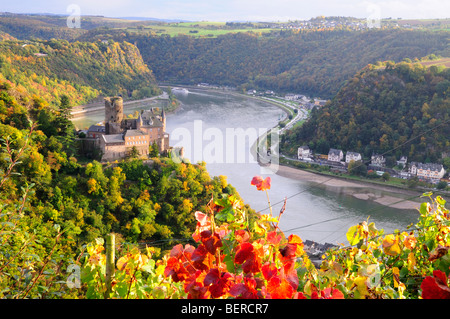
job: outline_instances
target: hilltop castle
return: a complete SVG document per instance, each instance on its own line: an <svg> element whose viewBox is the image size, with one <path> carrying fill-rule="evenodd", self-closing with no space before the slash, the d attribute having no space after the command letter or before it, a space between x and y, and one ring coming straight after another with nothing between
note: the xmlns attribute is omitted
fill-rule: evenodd
<svg viewBox="0 0 450 319"><path fill-rule="evenodd" d="M92 125L87 132L88 139L95 139L95 146L102 154L101 161L111 161L126 158L134 148L140 156L147 156L149 153L149 146L156 142L160 153L169 149L169 134L165 132L166 126L166 117L163 109L159 114L153 107L149 110L143 110L139 113L138 118L124 118L123 113L123 101L122 97L108 97L104 99L105 101L105 119L103 125Z"/></svg>

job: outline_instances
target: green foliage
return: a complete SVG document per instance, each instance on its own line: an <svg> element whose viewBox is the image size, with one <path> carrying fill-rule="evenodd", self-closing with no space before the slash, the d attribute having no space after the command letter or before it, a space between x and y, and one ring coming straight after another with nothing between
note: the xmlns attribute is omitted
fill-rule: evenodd
<svg viewBox="0 0 450 319"><path fill-rule="evenodd" d="M355 161L351 160L348 166L348 170L349 174L353 175L366 176L367 174L367 166L361 161Z"/></svg>
<svg viewBox="0 0 450 319"><path fill-rule="evenodd" d="M155 158L153 163L145 163L141 160L133 159L105 166L96 160L81 166L70 153L73 143L68 137L73 128L69 118L71 100L63 95L58 105L49 106L44 99L36 98L25 117L27 121L22 123L8 121L10 112L22 113L25 109L22 104L26 95L18 95L15 87L3 83L0 94L9 107L1 110L4 122L0 123L1 152L0 161L0 239L2 243L0 250L0 292L2 297L9 298L17 297L48 298L71 295L62 279L68 276L63 272L71 264L75 264L73 256L82 251L83 245L112 231L117 232L123 240L131 242L167 240L169 244L173 238L188 238L195 228L194 212L205 207L211 197L225 193L238 195L223 179L209 177L204 165L178 164L167 158ZM37 119L37 123L28 122L28 117ZM246 206L250 215L255 213Z"/></svg>
<svg viewBox="0 0 450 319"><path fill-rule="evenodd" d="M92 41L97 39L112 38L118 41L128 41L137 45L145 62L151 67L157 79L161 81L178 83L195 84L203 82L214 84L235 86L248 89L252 88L268 89L280 92L294 92L331 99L338 91L356 72L370 63L389 60L400 61L407 57L412 59L422 57L431 53L446 54L447 33L440 31L384 30L352 31L341 29L316 31L318 30L287 31L270 37L260 36L255 33L231 33L212 38L200 38L182 35L176 37L151 35L132 32L107 30L92 30L84 35L83 39Z"/></svg>
<svg viewBox="0 0 450 319"><path fill-rule="evenodd" d="M100 94L109 95L121 94L127 97L133 97L133 91L142 91L137 97L149 97L160 92L152 73L144 63L138 49L132 44L125 42L120 43L116 42L102 43L77 42L71 43L64 40L57 40L53 39L48 41L36 40L32 42L24 41L4 41L0 43L0 52L2 56L2 63L0 63L1 79L9 81L15 84L20 92L28 92L29 96L35 95L57 106L62 98L66 98L76 105L86 102L96 97Z"/></svg>
<svg viewBox="0 0 450 319"><path fill-rule="evenodd" d="M314 109L309 120L301 126L291 130L282 138L281 149L287 153L296 151L298 146L307 144L317 153L327 154L330 147L359 152L367 159L373 153L383 154L395 148L395 153L387 154L399 159L402 154L408 156L408 161L429 162L440 161L442 152L446 152L450 144L449 134L450 102L448 92L449 87L438 92L436 88L441 84L450 79L450 69L444 69L436 73L418 63L397 63L387 62L376 65L370 65L357 74L343 87L332 101L319 109Z"/></svg>

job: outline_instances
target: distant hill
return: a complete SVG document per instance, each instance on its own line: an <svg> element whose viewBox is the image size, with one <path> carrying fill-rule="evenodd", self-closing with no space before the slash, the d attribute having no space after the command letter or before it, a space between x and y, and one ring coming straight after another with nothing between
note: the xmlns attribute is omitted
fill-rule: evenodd
<svg viewBox="0 0 450 319"><path fill-rule="evenodd" d="M97 39L113 39L117 41L127 41L135 44L140 50L144 60L152 69L158 81L194 84L205 82L223 85L237 86L244 90L253 88L268 89L280 92L295 92L323 98L332 98L344 84L348 80L360 69L371 63L389 60L400 62L405 58L416 59L433 53L450 57L448 46L448 31L423 31L392 29L386 30L352 31L347 30L305 31L299 32L285 31L274 34L242 33L230 33L213 38L197 38L189 36L181 36L173 37L142 34L120 30L102 30L98 29L90 31L82 36L83 40L90 41Z"/></svg>
<svg viewBox="0 0 450 319"><path fill-rule="evenodd" d="M80 24L81 28L70 28L66 25L69 14L26 14L6 13L4 12L0 14L0 30L22 40L33 38L44 39L42 40L63 39L73 41L90 30L98 28L131 28L144 25L152 25L156 23L171 22L181 22L181 20L168 21L150 18L116 18L100 16L84 15L80 16Z"/></svg>
<svg viewBox="0 0 450 319"><path fill-rule="evenodd" d="M178 19L164 19L149 17L118 17L116 18L125 20L142 21L151 21L162 22L171 23L188 22L192 22L188 20Z"/></svg>
<svg viewBox="0 0 450 319"><path fill-rule="evenodd" d="M406 58L414 60L432 54L450 58L450 49L448 45L449 33L447 29L448 20L421 20L413 21L384 19L382 29L352 29L351 24L359 22L337 17L311 19L310 23L314 23L314 29L301 29L299 21L286 23L220 23L210 22L170 23L152 20L132 20L99 16L81 16L81 29L67 28L67 17L62 15L5 14L0 16L0 31L22 40L45 39L65 39L72 42L80 41L97 43L109 40L131 43L138 47L143 60L152 70L158 81L187 84L208 83L234 86L244 91L248 89L268 89L280 92L294 92L328 99L334 97L341 87L359 70L369 64L389 60L398 62ZM339 25L340 20L350 22ZM338 27L332 26L335 19Z"/></svg>
<svg viewBox="0 0 450 319"><path fill-rule="evenodd" d="M329 103L318 109L314 109L309 120L301 126L290 131L283 137L281 149L286 153L294 154L299 146L305 144L318 153L328 154L329 148L360 152L367 158L373 153L384 153L396 149L385 156L400 158L401 154L408 156L408 161L414 160L424 162L439 162L443 152L448 152L450 145L450 69L443 66L424 66L420 63L401 62L396 64L391 61L368 66L354 76Z"/></svg>

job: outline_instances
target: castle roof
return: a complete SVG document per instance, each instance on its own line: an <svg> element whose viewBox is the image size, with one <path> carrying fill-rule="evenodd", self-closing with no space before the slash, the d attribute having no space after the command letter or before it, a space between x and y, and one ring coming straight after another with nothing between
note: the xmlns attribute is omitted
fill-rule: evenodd
<svg viewBox="0 0 450 319"><path fill-rule="evenodd" d="M147 135L146 133L140 130L138 130L130 129L125 132L125 137L134 136L143 136Z"/></svg>
<svg viewBox="0 0 450 319"><path fill-rule="evenodd" d="M147 110L143 111L140 115L142 120L142 126L147 127L162 127L163 125L164 112L163 110L162 116L156 115L153 111L153 109L149 110Z"/></svg>
<svg viewBox="0 0 450 319"><path fill-rule="evenodd" d="M106 144L117 143L124 143L124 141L123 134L112 134L108 135L102 135L104 140Z"/></svg>
<svg viewBox="0 0 450 319"><path fill-rule="evenodd" d="M101 125L98 125L94 124L95 125L91 125L88 130L90 132L105 132L105 126Z"/></svg>

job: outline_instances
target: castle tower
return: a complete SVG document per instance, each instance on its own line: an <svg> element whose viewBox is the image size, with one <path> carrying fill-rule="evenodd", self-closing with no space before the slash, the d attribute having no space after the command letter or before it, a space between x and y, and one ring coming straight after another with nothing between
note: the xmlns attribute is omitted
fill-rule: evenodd
<svg viewBox="0 0 450 319"><path fill-rule="evenodd" d="M163 126L163 132L165 132L166 128L166 118L164 109L163 107L161 115L161 119Z"/></svg>
<svg viewBox="0 0 450 319"><path fill-rule="evenodd" d="M141 115L143 111L141 111L138 116L138 118L136 122L136 129L140 129L143 125L142 115L141 117Z"/></svg>
<svg viewBox="0 0 450 319"><path fill-rule="evenodd" d="M119 96L111 98L106 96L105 100L105 132L107 135L112 134L119 134L121 131L121 123L123 119L123 101L122 97Z"/></svg>

